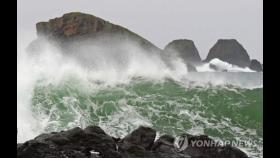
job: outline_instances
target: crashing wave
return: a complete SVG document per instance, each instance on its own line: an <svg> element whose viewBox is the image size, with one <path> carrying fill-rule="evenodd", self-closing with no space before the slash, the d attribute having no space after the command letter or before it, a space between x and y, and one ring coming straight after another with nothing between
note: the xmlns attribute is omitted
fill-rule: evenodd
<svg viewBox="0 0 280 158"><path fill-rule="evenodd" d="M255 72L248 67L242 68L232 64L228 63L217 58L213 58L209 63L206 63L196 67L198 72Z"/></svg>

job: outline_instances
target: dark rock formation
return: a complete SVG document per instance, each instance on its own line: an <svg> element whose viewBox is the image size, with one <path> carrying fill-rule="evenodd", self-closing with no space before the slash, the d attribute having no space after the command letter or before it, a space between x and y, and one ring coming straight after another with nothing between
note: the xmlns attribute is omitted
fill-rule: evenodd
<svg viewBox="0 0 280 158"><path fill-rule="evenodd" d="M185 63L188 63L192 65L196 65L201 63L201 58L197 49L193 41L192 40L182 39L180 40L175 40L169 43L164 49L165 52L168 53L174 53L179 57L183 59Z"/></svg>
<svg viewBox="0 0 280 158"><path fill-rule="evenodd" d="M140 127L122 139L108 136L100 127L94 126L90 126L85 129L75 128L70 130L45 134L40 135L34 139L17 145L17 158L63 158L67 157L72 158L249 158L245 153L238 149L230 146L203 146L203 147L191 145L192 141L202 140L203 141L207 140L214 141L206 136L195 136L187 134L183 135L182 138L186 139L189 143L188 147L183 150L179 151L174 145L175 138L168 135L161 136L158 140L154 141L156 136L156 131L147 127Z"/></svg>
<svg viewBox="0 0 280 158"><path fill-rule="evenodd" d="M121 154L116 151L116 143L114 139L106 134L103 130L98 127L94 126L90 126L83 130L79 128L75 128L70 130L56 133L44 134L40 135L33 140L26 142L17 148L17 158L44 158L48 157L57 158L69 157L82 158L90 158L91 154L91 151L99 152L102 157L111 158L121 158Z"/></svg>
<svg viewBox="0 0 280 158"><path fill-rule="evenodd" d="M213 59L216 58L234 65L236 65L240 67L249 67L250 63L250 58L247 52L244 48L237 40L233 39L221 39L217 41L217 42L210 50L208 55L205 61L208 62Z"/></svg>
<svg viewBox="0 0 280 158"><path fill-rule="evenodd" d="M196 67L198 65L202 64L202 62L198 51L193 41L191 40L183 39L179 39L181 40L175 40L169 43L164 49L163 53L165 57L167 62L171 59L169 58L177 57L181 58L186 65L188 72L197 72Z"/></svg>
<svg viewBox="0 0 280 158"><path fill-rule="evenodd" d="M113 24L100 18L87 14L75 12L65 14L61 17L49 20L48 22L40 22L36 24L38 38L31 43L28 48L29 53L35 55L45 50L54 49L54 52L59 52L79 62L83 66L90 69L98 69L102 63L109 63L116 68L122 69L126 67L129 60L130 54L137 52L145 53L150 55L153 54L159 55L163 51L147 40L127 29L118 25Z"/></svg>
<svg viewBox="0 0 280 158"><path fill-rule="evenodd" d="M262 64L257 60L256 59L252 59L249 67L250 69L258 72L262 72L263 70Z"/></svg>
<svg viewBox="0 0 280 158"><path fill-rule="evenodd" d="M122 139L122 143L130 143L141 146L147 150L149 150L152 146L154 142L154 140L156 136L156 131L150 128L146 127L140 127L134 131L130 134L126 136L126 137Z"/></svg>
<svg viewBox="0 0 280 158"><path fill-rule="evenodd" d="M75 12L65 14L61 17L49 20L48 22L40 22L36 24L38 39L33 42L37 43L42 39L47 39L59 45L65 50L69 51L68 46L73 45L73 41L75 46L71 47L72 48L80 44L80 41L90 40L90 44L95 41L98 41L99 43L106 44L107 47L109 47L113 44L121 42L131 41L140 46L150 51L157 51L160 49L147 40L127 29L118 25L116 25L102 19L92 15L76 12ZM34 48L30 48L31 50Z"/></svg>

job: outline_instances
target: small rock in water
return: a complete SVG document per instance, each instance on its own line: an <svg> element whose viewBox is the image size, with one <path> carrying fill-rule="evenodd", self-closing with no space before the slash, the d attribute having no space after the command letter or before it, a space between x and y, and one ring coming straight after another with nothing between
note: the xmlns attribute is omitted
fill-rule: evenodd
<svg viewBox="0 0 280 158"><path fill-rule="evenodd" d="M262 72L263 70L262 65L258 60L254 59L253 60L252 59L249 67L250 69L258 72Z"/></svg>

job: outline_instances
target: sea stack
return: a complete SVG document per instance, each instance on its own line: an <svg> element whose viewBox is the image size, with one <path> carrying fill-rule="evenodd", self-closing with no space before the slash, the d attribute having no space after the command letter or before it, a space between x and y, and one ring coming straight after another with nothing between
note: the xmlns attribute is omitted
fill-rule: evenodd
<svg viewBox="0 0 280 158"><path fill-rule="evenodd" d="M256 59L252 59L249 67L250 69L258 72L262 72L263 70L262 64L257 60Z"/></svg>
<svg viewBox="0 0 280 158"><path fill-rule="evenodd" d="M197 71L195 67L196 66L202 63L201 58L197 49L193 41L192 40L184 39L178 39L180 40L175 40L169 43L164 49L164 53L168 56L176 56L182 59L186 65L188 69L189 72Z"/></svg>
<svg viewBox="0 0 280 158"><path fill-rule="evenodd" d="M217 58L221 60L240 67L249 67L251 62L250 58L247 52L243 46L235 39L221 39L216 42L216 43L210 50L205 61L208 62L215 58Z"/></svg>
<svg viewBox="0 0 280 158"><path fill-rule="evenodd" d="M180 40L175 40L169 43L164 49L165 52L170 53L174 53L179 57L183 59L185 63L190 63L188 64L196 65L201 63L201 58L197 49L193 41L192 40L184 39L178 39Z"/></svg>

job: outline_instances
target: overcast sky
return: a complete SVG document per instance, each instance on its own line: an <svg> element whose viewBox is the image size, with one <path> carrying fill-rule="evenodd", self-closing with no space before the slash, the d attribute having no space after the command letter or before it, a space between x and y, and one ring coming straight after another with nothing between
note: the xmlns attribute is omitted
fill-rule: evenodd
<svg viewBox="0 0 280 158"><path fill-rule="evenodd" d="M263 58L263 5L262 0L18 0L18 16L17 20L18 24L18 32L23 31L29 33L28 37L36 38L35 24L40 21L46 21L51 18L59 17L65 13L76 11L89 13L102 18L115 24L123 26L142 36L161 48L162 48L174 39L192 39L195 43L203 59L205 58L209 50L219 38L235 38L243 45L248 52L251 58L256 58L262 62Z"/></svg>

